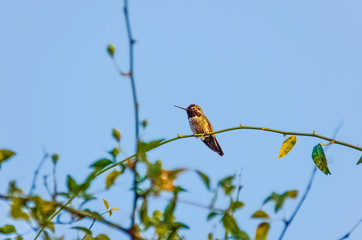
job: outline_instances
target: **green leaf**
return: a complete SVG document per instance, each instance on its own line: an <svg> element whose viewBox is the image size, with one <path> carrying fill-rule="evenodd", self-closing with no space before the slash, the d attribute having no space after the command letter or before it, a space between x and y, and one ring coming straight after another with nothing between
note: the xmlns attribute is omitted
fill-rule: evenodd
<svg viewBox="0 0 362 240"><path fill-rule="evenodd" d="M0 151L0 164L10 158L15 155L15 152L9 150L3 149L1 150Z"/></svg>
<svg viewBox="0 0 362 240"><path fill-rule="evenodd" d="M360 164L361 162L362 164L362 155L359 160L356 165Z"/></svg>
<svg viewBox="0 0 362 240"><path fill-rule="evenodd" d="M110 239L107 235L103 234L100 234L96 236L95 239L96 240L110 240Z"/></svg>
<svg viewBox="0 0 362 240"><path fill-rule="evenodd" d="M112 130L112 135L118 143L119 141L120 143L121 138L121 134L120 134L119 130L118 130L114 128Z"/></svg>
<svg viewBox="0 0 362 240"><path fill-rule="evenodd" d="M212 240L213 239L213 235L214 234L210 233L208 235L208 240Z"/></svg>
<svg viewBox="0 0 362 240"><path fill-rule="evenodd" d="M270 219L269 215L265 212L261 210L256 211L251 217L252 218L268 219Z"/></svg>
<svg viewBox="0 0 362 240"><path fill-rule="evenodd" d="M106 189L108 189L113 185L115 181L121 173L120 171L116 170L115 170L111 172L107 175L106 180Z"/></svg>
<svg viewBox="0 0 362 240"><path fill-rule="evenodd" d="M210 220L220 214L216 212L210 212L207 217L208 222Z"/></svg>
<svg viewBox="0 0 362 240"><path fill-rule="evenodd" d="M209 191L210 189L210 181L208 176L200 171L196 170L196 172L201 178L206 186Z"/></svg>
<svg viewBox="0 0 362 240"><path fill-rule="evenodd" d="M117 147L116 147L112 149L109 153L114 157L115 157L120 153L120 149Z"/></svg>
<svg viewBox="0 0 362 240"><path fill-rule="evenodd" d="M324 153L323 146L322 148L321 144L317 144L313 149L312 154L312 158L315 164L322 172L326 174L326 175L331 174L328 168L327 160L325 155Z"/></svg>
<svg viewBox="0 0 362 240"><path fill-rule="evenodd" d="M145 144L143 147L143 151L145 151L146 152L151 150L159 146L164 140L165 139L157 139L159 140L154 140Z"/></svg>
<svg viewBox="0 0 362 240"><path fill-rule="evenodd" d="M269 230L270 224L266 222L264 222L260 224L257 228L256 233L255 240L265 240L267 239L267 235Z"/></svg>
<svg viewBox="0 0 362 240"><path fill-rule="evenodd" d="M233 191L235 189L235 185L232 184L233 178L234 180L235 175L231 175L233 176L229 176L219 181L219 183L222 187L224 191L225 195L230 195Z"/></svg>
<svg viewBox="0 0 362 240"><path fill-rule="evenodd" d="M168 178L173 180L177 178L179 174L187 170L186 168L179 168L181 169L177 169L168 171Z"/></svg>
<svg viewBox="0 0 362 240"><path fill-rule="evenodd" d="M84 195L81 197L85 197L88 198L85 193L86 191L89 187L92 181L96 176L96 172L91 172L88 176L84 182L80 187L82 195Z"/></svg>
<svg viewBox="0 0 362 240"><path fill-rule="evenodd" d="M54 155L53 153L51 157L53 164L56 164L59 159L59 155L55 153Z"/></svg>
<svg viewBox="0 0 362 240"><path fill-rule="evenodd" d="M14 180L9 182L8 193L9 196L18 196L23 194L23 193L22 189L21 189L16 186L16 182Z"/></svg>
<svg viewBox="0 0 362 240"><path fill-rule="evenodd" d="M239 231L239 229L235 220L230 214L226 213L225 214L222 218L222 222L224 226L225 229L230 232L235 232Z"/></svg>
<svg viewBox="0 0 362 240"><path fill-rule="evenodd" d="M109 209L109 204L107 200L103 199L103 202L107 210Z"/></svg>
<svg viewBox="0 0 362 240"><path fill-rule="evenodd" d="M111 44L110 43L107 47L107 51L109 55L113 58L115 50L115 47Z"/></svg>
<svg viewBox="0 0 362 240"><path fill-rule="evenodd" d="M48 201L44 200L40 197L38 196L33 197L33 198L35 205L32 209L31 207L32 215L35 218L42 219L46 219L50 217L56 210L56 206L53 201ZM47 225L46 221L41 220L43 221L41 222L45 222L45 226L48 227L52 225L50 223L48 220L49 226Z"/></svg>
<svg viewBox="0 0 362 240"><path fill-rule="evenodd" d="M103 220L103 218L99 213L94 211L90 211L89 209L85 209L80 212L90 217L97 220Z"/></svg>
<svg viewBox="0 0 362 240"><path fill-rule="evenodd" d="M296 136L290 136L290 137L286 139L283 143L279 153L278 158L281 158L288 154L292 149L296 143L297 141L297 140Z"/></svg>
<svg viewBox="0 0 362 240"><path fill-rule="evenodd" d="M173 214L174 211L176 206L176 202L173 198L166 207L164 213L164 221L168 222Z"/></svg>
<svg viewBox="0 0 362 240"><path fill-rule="evenodd" d="M230 205L230 207L229 207L233 212L240 208L242 208L245 204L243 202L239 201L234 201L236 202L231 202Z"/></svg>
<svg viewBox="0 0 362 240"><path fill-rule="evenodd" d="M5 234L16 233L16 230L14 226L12 225L5 225L1 227L0 228L0 233Z"/></svg>
<svg viewBox="0 0 362 240"><path fill-rule="evenodd" d="M75 229L83 232L88 235L92 236L92 234L91 230L90 230L87 228L79 226L74 226L76 227L72 227L72 229Z"/></svg>
<svg viewBox="0 0 362 240"><path fill-rule="evenodd" d="M148 216L148 205L147 198L144 198L143 202L139 211L140 218L142 223L147 226L149 225L147 225L149 217Z"/></svg>
<svg viewBox="0 0 362 240"><path fill-rule="evenodd" d="M297 190L293 190L291 191L287 191L282 194L278 194L274 192L264 201L264 205L265 204L270 201L274 201L275 203L275 212L278 212L284 203L287 198L296 198L297 196L298 191Z"/></svg>
<svg viewBox="0 0 362 240"><path fill-rule="evenodd" d="M176 222L172 224L171 228L171 232L170 232L168 237L167 240L177 240L182 239L178 234L177 232L180 228L189 229L189 227L183 223L179 222Z"/></svg>
<svg viewBox="0 0 362 240"><path fill-rule="evenodd" d="M113 163L111 160L104 158L99 160L98 160L90 165L90 167L91 167L98 170L102 169L107 166Z"/></svg>
<svg viewBox="0 0 362 240"><path fill-rule="evenodd" d="M13 198L10 212L12 218L13 217L15 219L20 219L29 220L29 215L21 209L26 205L26 201L24 199L20 198Z"/></svg>
<svg viewBox="0 0 362 240"><path fill-rule="evenodd" d="M222 218L222 222L226 231L229 232L231 232L233 238L237 239L248 240L249 240L249 236L244 232L240 230L234 218L234 217L227 213L225 213L225 214Z"/></svg>
<svg viewBox="0 0 362 240"><path fill-rule="evenodd" d="M147 152L159 146L165 140L163 139L160 139L149 142L145 142L139 141L137 147L137 158L144 161L147 161L146 152Z"/></svg>
<svg viewBox="0 0 362 240"><path fill-rule="evenodd" d="M154 179L159 177L160 175L161 177L162 171L162 162L159 160L154 163L155 164L150 163L148 164L147 175L149 178Z"/></svg>
<svg viewBox="0 0 362 240"><path fill-rule="evenodd" d="M73 178L69 175L67 177L67 184L69 192L73 193L77 193L79 190L79 186Z"/></svg>
<svg viewBox="0 0 362 240"><path fill-rule="evenodd" d="M44 238L44 240L52 240L51 237L50 237L48 232L44 230L43 232Z"/></svg>

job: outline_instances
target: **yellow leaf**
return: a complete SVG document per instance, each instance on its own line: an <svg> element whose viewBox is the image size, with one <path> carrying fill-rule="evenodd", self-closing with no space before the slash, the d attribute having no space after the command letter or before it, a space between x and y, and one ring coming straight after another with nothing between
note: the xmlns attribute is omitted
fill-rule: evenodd
<svg viewBox="0 0 362 240"><path fill-rule="evenodd" d="M281 158L288 154L292 149L296 143L297 141L297 140L296 136L290 136L290 137L286 139L283 143L279 153L278 158Z"/></svg>
<svg viewBox="0 0 362 240"><path fill-rule="evenodd" d="M114 210L121 210L117 207L114 207L112 208L108 211L107 212L110 217L112 215Z"/></svg>
<svg viewBox="0 0 362 240"><path fill-rule="evenodd" d="M252 218L259 218L270 219L269 215L265 212L261 210L259 210L255 212L251 217Z"/></svg>
<svg viewBox="0 0 362 240"><path fill-rule="evenodd" d="M107 201L108 200L103 199L103 202L107 210L109 209L109 205Z"/></svg>
<svg viewBox="0 0 362 240"><path fill-rule="evenodd" d="M256 231L255 240L266 240L267 238L268 231L270 226L270 224L266 222L261 223L259 226L258 226Z"/></svg>
<svg viewBox="0 0 362 240"><path fill-rule="evenodd" d="M114 55L115 49L114 45L110 44L107 46L107 51L110 56L113 57Z"/></svg>
<svg viewBox="0 0 362 240"><path fill-rule="evenodd" d="M292 190L287 193L288 197L295 198L296 198L298 194L298 190Z"/></svg>
<svg viewBox="0 0 362 240"><path fill-rule="evenodd" d="M20 219L29 220L29 215L25 212L23 210L24 205L25 207L26 202L24 199L18 198L13 198L13 202L12 203L10 212L12 217L15 219Z"/></svg>
<svg viewBox="0 0 362 240"><path fill-rule="evenodd" d="M114 183L117 178L121 173L120 171L116 170L111 172L107 175L106 180L106 188L109 189Z"/></svg>
<svg viewBox="0 0 362 240"><path fill-rule="evenodd" d="M15 155L15 152L9 150L3 149L1 150L0 151L0 163L3 162L8 159L14 155Z"/></svg>
<svg viewBox="0 0 362 240"><path fill-rule="evenodd" d="M121 134L118 129L113 128L112 131L112 135L119 143L121 139Z"/></svg>

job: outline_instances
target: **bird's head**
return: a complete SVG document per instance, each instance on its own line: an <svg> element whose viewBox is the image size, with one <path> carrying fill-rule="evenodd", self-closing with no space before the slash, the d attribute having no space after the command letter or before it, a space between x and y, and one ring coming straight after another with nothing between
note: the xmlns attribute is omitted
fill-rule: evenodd
<svg viewBox="0 0 362 240"><path fill-rule="evenodd" d="M182 109L186 111L189 117L198 116L199 116L203 115L203 111L202 111L201 107L195 104L192 104L187 107L189 108L185 108L181 107L175 105L175 107Z"/></svg>

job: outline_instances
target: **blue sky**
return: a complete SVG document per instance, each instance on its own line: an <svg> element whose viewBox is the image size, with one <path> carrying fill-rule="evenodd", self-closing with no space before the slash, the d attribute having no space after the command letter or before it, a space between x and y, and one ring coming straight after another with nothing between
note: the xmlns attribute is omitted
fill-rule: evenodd
<svg viewBox="0 0 362 240"><path fill-rule="evenodd" d="M337 126L344 122L337 139L354 144L362 144L361 80L362 44L361 1L284 1L280 0L270 1L165 1L130 1L130 10L133 32L137 43L135 47L135 76L140 105L140 117L149 121L149 126L141 132L143 139L171 138L179 134L191 134L185 112L173 107L174 104L186 107L192 103L200 105L216 130L236 126L240 124L304 132L316 131L323 135L332 136ZM118 75L105 49L110 42L116 46L116 59L122 69L128 70L128 48L121 1L1 1L0 6L0 78L2 89L0 100L2 115L0 122L0 147L13 149L18 155L3 166L0 173L1 191L5 192L9 179L16 179L21 187L28 189L33 173L43 154L43 150L60 153L58 176L60 185L64 184L67 173L82 181L89 172L88 165L103 156L115 145L110 135L112 126L122 131L122 145L125 157L134 153L134 124L132 98L129 80ZM249 220L250 213L259 209L263 201L272 191L280 192L293 189L304 190L313 168L311 153L313 146L322 141L300 137L295 147L289 155L281 159L276 159L284 136L270 133L244 130L224 133L217 136L225 154L222 158L208 149L198 139L184 139L159 148L149 154L152 160L162 159L164 168L184 167L201 170L210 175L214 185L218 179L242 170L242 182L244 186L240 197L247 205L237 216L241 227L252 237L258 221ZM362 216L360 205L362 193L358 188L362 179L362 167L354 165L362 154L358 151L335 145L326 152L332 174L328 176L318 172L309 196L284 239L337 239L347 232ZM112 191L98 194L99 201L91 205L102 210L101 198L122 209L110 219L128 225L131 194L127 193L131 180L130 175L120 179ZM206 210L180 203L176 215L191 226L191 230L185 233L186 239L204 239L218 222L206 224ZM182 199L207 205L211 197L195 175L188 173L181 176L178 182L188 190ZM288 217L297 202L291 200L276 218ZM270 239L277 239L283 223L277 221L271 226ZM0 226L8 221L6 203L0 202ZM95 231L106 231L116 240L120 233L97 225ZM100 180L92 185L93 192L102 191L104 182ZM352 234L350 239L360 239L362 226ZM48 162L41 174L49 174L51 170ZM155 206L164 204L163 199L155 200ZM272 212L272 205L267 205L264 210ZM32 240L32 232L24 238ZM39 192L44 192L40 181ZM22 232L29 230L25 224Z"/></svg>

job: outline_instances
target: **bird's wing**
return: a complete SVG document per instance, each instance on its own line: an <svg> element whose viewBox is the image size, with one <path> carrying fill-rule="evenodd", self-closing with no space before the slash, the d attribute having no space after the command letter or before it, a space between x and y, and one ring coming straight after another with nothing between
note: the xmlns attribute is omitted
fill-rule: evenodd
<svg viewBox="0 0 362 240"><path fill-rule="evenodd" d="M205 131L208 132L213 132L214 131L213 126L212 126L210 121L206 118L206 115L205 118L207 122L208 126L208 130L211 130L209 131Z"/></svg>
<svg viewBox="0 0 362 240"><path fill-rule="evenodd" d="M210 135L212 136L205 137L204 140L202 140L210 149L216 152L221 156L225 155L224 154L217 140L215 135Z"/></svg>

